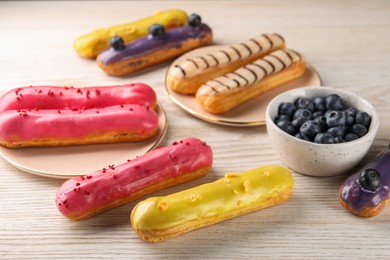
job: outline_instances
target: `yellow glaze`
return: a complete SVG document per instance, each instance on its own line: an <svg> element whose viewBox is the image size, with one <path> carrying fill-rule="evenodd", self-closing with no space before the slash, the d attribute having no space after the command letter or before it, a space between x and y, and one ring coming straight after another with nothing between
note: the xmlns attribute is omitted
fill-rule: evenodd
<svg viewBox="0 0 390 260"><path fill-rule="evenodd" d="M225 177L214 182L206 184L163 197L153 197L140 202L133 210L131 216L132 226L143 239L154 242L178 235L171 232L169 236L154 239L149 237L142 237L142 233L158 233L159 230L168 230L171 228L179 230L181 225L186 226L187 223L194 223L198 227L192 228L186 228L182 233L248 212L282 203L288 199L293 189L294 183L290 170L284 166L276 165L272 165L254 169L241 173L226 173ZM201 224L202 221L207 223Z"/></svg>
<svg viewBox="0 0 390 260"><path fill-rule="evenodd" d="M187 24L187 13L178 9L173 9L167 11L157 12L152 16L135 21L130 23L113 26L96 30L88 34L81 36L75 40L73 45L76 51L82 56L88 58L94 58L104 49L109 47L109 39L114 36L121 36L126 44L136 39L148 34L149 25L156 23L163 25L166 29L170 29L182 26Z"/></svg>

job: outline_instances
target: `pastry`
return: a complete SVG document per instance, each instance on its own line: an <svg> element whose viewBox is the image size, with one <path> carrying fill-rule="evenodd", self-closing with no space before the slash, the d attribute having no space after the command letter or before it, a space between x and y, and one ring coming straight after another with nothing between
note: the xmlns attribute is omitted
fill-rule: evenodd
<svg viewBox="0 0 390 260"><path fill-rule="evenodd" d="M148 107L140 105L129 104L99 108L83 109L34 109L10 110L0 113L0 145L11 148L46 146L59 146L88 144L122 142L139 141L146 140L158 132L158 116L156 112Z"/></svg>
<svg viewBox="0 0 390 260"><path fill-rule="evenodd" d="M144 240L150 242L157 242L181 235L187 232L247 213L282 203L288 200L293 189L294 183L291 173L286 167L274 165L272 166L266 166L250 170L239 174L235 173L226 173L225 177L216 181L166 196L160 197L152 197L138 203L131 212L131 224L136 233Z"/></svg>
<svg viewBox="0 0 390 260"><path fill-rule="evenodd" d="M162 62L172 58L198 47L210 44L212 41L212 31L207 25L202 23L198 15L191 15L187 26L180 27L166 31L162 25L156 24L152 25L149 29L149 35L138 39L126 45L121 37L115 37L111 39L111 47L98 55L97 62L98 66L106 73L113 76L123 76L128 74L151 66Z"/></svg>
<svg viewBox="0 0 390 260"><path fill-rule="evenodd" d="M82 220L93 216L106 210L126 204L150 193L175 185L186 182L205 175L209 172L212 166L212 149L204 142L195 138L188 138L179 142L175 142L170 146L162 147L147 153L134 159L117 166L111 165L88 175L70 179L65 182L59 189L56 196L56 203L59 210L66 217L73 220Z"/></svg>
<svg viewBox="0 0 390 260"><path fill-rule="evenodd" d="M157 12L152 16L148 17L132 22L125 24L111 26L106 28L102 28L80 37L76 39L73 45L76 51L82 56L88 58L94 58L103 50L109 47L109 39L114 36L121 36L125 42L128 43L143 36L147 35L149 26L155 23L159 23L168 29L174 28L185 25L187 22L187 15L184 11L176 9L170 10L161 12Z"/></svg>
<svg viewBox="0 0 390 260"><path fill-rule="evenodd" d="M341 205L354 214L363 217L372 217L380 213L390 202L390 195L389 191L390 183L390 150L378 154L378 156L358 171L350 176L343 184L340 189L339 198Z"/></svg>
<svg viewBox="0 0 390 260"><path fill-rule="evenodd" d="M141 83L127 84L121 85L78 88L70 87L44 86L34 86L18 88L9 91L0 98L0 113L9 110L21 110L60 109L81 109L98 108L115 105L128 104L136 104L148 106L152 108L156 107L156 95L153 89L148 85Z"/></svg>
<svg viewBox="0 0 390 260"><path fill-rule="evenodd" d="M240 104L273 89L302 75L306 68L306 63L300 54L290 49L284 49L282 50L277 50L255 61L226 74L208 81L199 88L196 93L196 99L202 108L208 112L215 114L227 112Z"/></svg>
<svg viewBox="0 0 390 260"><path fill-rule="evenodd" d="M278 34L263 34L257 37L240 44L227 46L222 46L218 49L212 52L207 52L201 56L190 57L182 60L169 68L166 79L166 85L172 90L178 93L185 94L195 94L199 87L208 81L228 73L257 59L275 50L285 48L285 40Z"/></svg>

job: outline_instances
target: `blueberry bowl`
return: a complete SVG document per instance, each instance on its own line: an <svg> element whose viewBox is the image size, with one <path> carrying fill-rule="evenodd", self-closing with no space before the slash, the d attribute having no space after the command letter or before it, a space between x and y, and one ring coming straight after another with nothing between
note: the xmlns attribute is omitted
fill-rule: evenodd
<svg viewBox="0 0 390 260"><path fill-rule="evenodd" d="M275 97L268 105L266 111L266 124L267 132L273 147L285 165L297 172L305 175L322 177L333 176L345 173L359 163L370 149L379 128L379 121L377 113L371 104L354 93L331 87L302 87L287 91Z"/></svg>

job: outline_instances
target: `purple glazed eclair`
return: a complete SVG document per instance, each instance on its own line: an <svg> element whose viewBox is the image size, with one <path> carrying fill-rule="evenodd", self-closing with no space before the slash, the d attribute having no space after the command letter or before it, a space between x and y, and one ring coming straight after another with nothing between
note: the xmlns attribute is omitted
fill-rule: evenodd
<svg viewBox="0 0 390 260"><path fill-rule="evenodd" d="M377 157L366 165L360 170L349 177L340 188L339 197L341 205L354 214L363 217L372 217L380 213L390 201L390 194L389 190L390 184L390 150L388 150L379 154Z"/></svg>
<svg viewBox="0 0 390 260"><path fill-rule="evenodd" d="M208 25L201 23L201 17L194 14L189 17L188 25L166 31L162 25L158 24L151 25L149 29L149 35L134 41L132 43L125 45L122 39L117 36L111 38L110 43L111 47L100 53L97 58L97 65L106 73L113 76L123 76L135 72L178 56L192 49L212 43L212 31Z"/></svg>

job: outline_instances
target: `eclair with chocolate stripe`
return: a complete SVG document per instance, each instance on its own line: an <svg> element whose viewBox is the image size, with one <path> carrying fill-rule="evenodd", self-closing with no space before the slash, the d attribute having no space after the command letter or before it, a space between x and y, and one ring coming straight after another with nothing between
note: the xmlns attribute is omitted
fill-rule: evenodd
<svg viewBox="0 0 390 260"><path fill-rule="evenodd" d="M185 59L174 65L168 70L166 83L169 88L177 93L186 94L195 94L198 89L206 82L212 79L223 75L268 54L275 50L285 48L285 41L279 34L273 33L275 34L263 34L240 44L227 46L222 46L217 50L201 56Z"/></svg>
<svg viewBox="0 0 390 260"><path fill-rule="evenodd" d="M284 49L275 51L264 57L243 66L233 71L205 82L196 93L196 99L202 108L208 112L215 114L227 112L240 104L292 80L302 75L306 68L306 64L301 54L291 49Z"/></svg>

